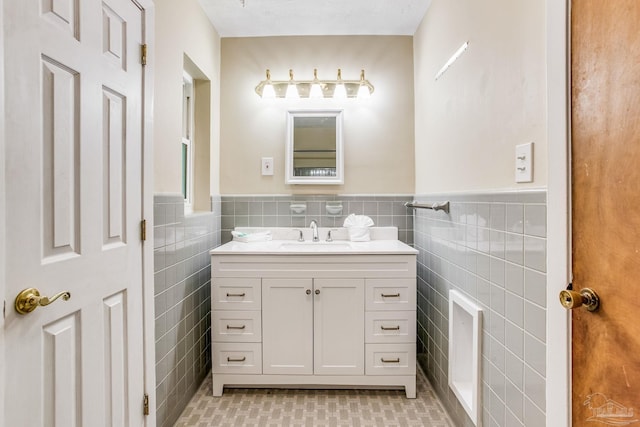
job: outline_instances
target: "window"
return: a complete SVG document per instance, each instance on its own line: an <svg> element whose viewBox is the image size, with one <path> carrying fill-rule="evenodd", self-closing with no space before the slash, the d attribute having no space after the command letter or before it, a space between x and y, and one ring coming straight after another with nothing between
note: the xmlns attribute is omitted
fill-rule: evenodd
<svg viewBox="0 0 640 427"><path fill-rule="evenodd" d="M181 185L182 193L184 198L186 210L191 210L193 199L193 157L194 137L193 133L194 123L194 87L193 78L186 72L183 73L183 91L182 108L183 112L182 123L181 167L181 177L182 181Z"/></svg>
<svg viewBox="0 0 640 427"><path fill-rule="evenodd" d="M184 200L184 214L191 214L195 212L211 212L211 176L210 172L212 132L211 125L212 112L211 107L212 98L211 93L211 80L184 54L182 72L182 132L179 144L180 148L176 153L175 165L180 176L176 177ZM176 83L180 83L179 79Z"/></svg>

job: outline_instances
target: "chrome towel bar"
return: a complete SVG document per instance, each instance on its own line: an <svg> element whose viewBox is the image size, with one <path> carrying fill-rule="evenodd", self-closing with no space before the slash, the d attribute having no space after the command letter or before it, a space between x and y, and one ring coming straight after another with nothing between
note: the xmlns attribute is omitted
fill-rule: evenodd
<svg viewBox="0 0 640 427"><path fill-rule="evenodd" d="M450 203L449 201L438 203L437 202L430 205L426 204L419 203L414 201L415 202L408 202L404 204L405 207L410 208L431 209L435 211L441 210L448 214L450 210Z"/></svg>

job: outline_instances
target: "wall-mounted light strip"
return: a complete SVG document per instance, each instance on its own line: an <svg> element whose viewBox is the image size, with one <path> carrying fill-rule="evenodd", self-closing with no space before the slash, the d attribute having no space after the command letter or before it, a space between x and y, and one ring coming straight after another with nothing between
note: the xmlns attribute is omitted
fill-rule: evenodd
<svg viewBox="0 0 640 427"><path fill-rule="evenodd" d="M338 99L343 98L368 98L374 91L374 87L365 77L364 70L361 70L360 80L343 80L341 70L338 69L336 80L320 80L317 75L317 71L315 68L313 80L294 80L293 71L289 69L289 80L271 80L271 75L270 70L266 70L266 79L262 81L256 86L255 91L261 98L334 98Z"/></svg>
<svg viewBox="0 0 640 427"><path fill-rule="evenodd" d="M447 70L462 54L467 48L469 44L469 42L465 42L449 59L438 72L435 77L435 80L438 80Z"/></svg>

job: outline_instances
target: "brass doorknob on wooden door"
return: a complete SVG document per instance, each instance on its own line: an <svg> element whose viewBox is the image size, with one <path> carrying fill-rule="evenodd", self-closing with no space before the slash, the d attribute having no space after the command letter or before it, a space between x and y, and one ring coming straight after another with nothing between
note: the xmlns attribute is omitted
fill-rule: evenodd
<svg viewBox="0 0 640 427"><path fill-rule="evenodd" d="M571 290L562 290L559 295L560 302L565 309L574 309L582 306L591 312L596 311L600 305L600 299L596 292L589 288L584 288L579 291Z"/></svg>
<svg viewBox="0 0 640 427"><path fill-rule="evenodd" d="M23 315L32 312L39 306L46 306L52 303L59 298L61 298L66 301L70 299L71 295L68 291L61 292L51 297L41 296L39 290L35 288L28 288L21 291L17 296L15 300L15 309L18 313Z"/></svg>

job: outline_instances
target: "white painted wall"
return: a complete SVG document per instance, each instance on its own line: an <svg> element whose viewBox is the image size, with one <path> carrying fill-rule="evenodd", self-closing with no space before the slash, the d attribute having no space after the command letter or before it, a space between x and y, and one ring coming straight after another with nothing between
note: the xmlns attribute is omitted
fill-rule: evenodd
<svg viewBox="0 0 640 427"><path fill-rule="evenodd" d="M309 37L222 38L221 131L221 194L289 194L293 193L352 194L412 194L414 190L414 160L413 53L412 36L323 36ZM284 180L286 111L290 109L309 109L344 108L345 184L340 186L286 185ZM332 100L262 100L254 91L255 86L265 78L265 69L271 69L272 80L289 80L288 71L294 69L294 77L303 80L311 80L316 67L320 79L335 79L338 67L342 69L342 79L359 79L361 69L365 69L366 76L375 87L372 97L366 101L351 99L339 103ZM274 175L262 177L261 172L261 157L274 157Z"/></svg>
<svg viewBox="0 0 640 427"><path fill-rule="evenodd" d="M546 73L545 1L537 0L489 0L481 2L474 0L434 0L414 37L416 141L415 157L416 167L416 194L485 190L509 189L547 186ZM530 184L516 184L514 177L514 146L529 142L535 142L534 182ZM438 81L434 80L435 75L457 49L468 40L469 48Z"/></svg>
<svg viewBox="0 0 640 427"><path fill-rule="evenodd" d="M182 83L184 55L188 56L207 79L211 81L210 175L210 190L212 194L219 194L219 172L220 87L220 38L196 0L156 0L156 24L155 29L156 43L153 53L155 61L154 138L154 193L181 193L180 167L181 151L182 107Z"/></svg>

